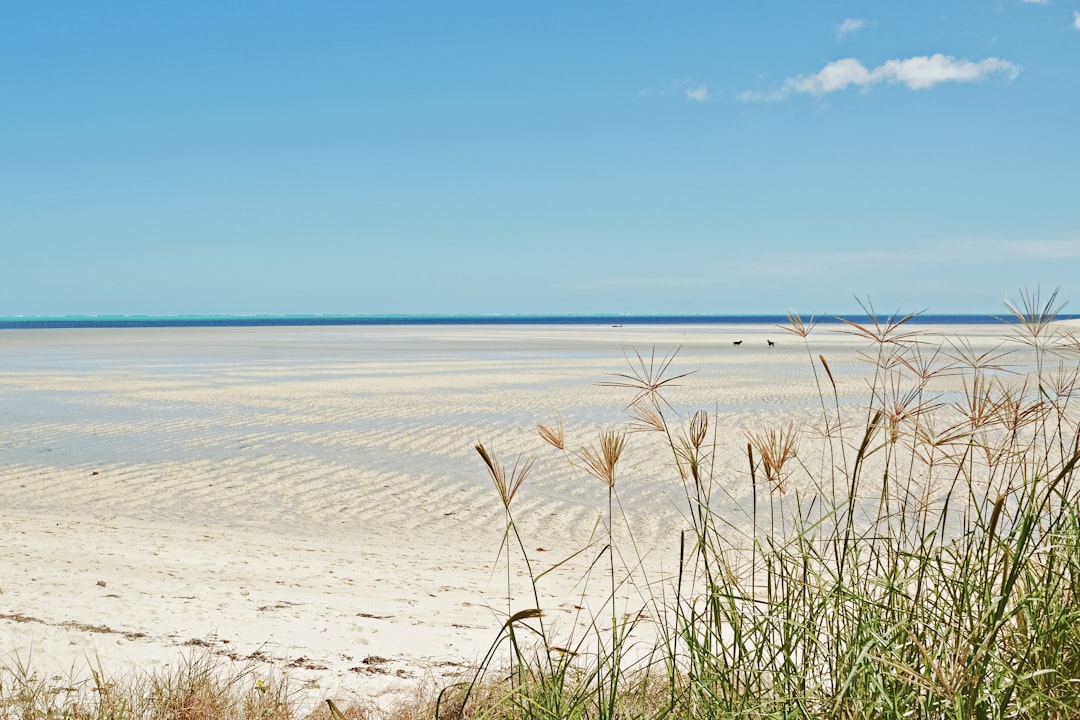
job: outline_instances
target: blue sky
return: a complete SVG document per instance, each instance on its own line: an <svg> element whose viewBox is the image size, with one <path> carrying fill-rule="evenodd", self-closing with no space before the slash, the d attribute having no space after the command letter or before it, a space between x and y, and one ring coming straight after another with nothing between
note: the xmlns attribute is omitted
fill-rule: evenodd
<svg viewBox="0 0 1080 720"><path fill-rule="evenodd" d="M727 313L850 312L867 295L881 309L995 313L1019 288L1059 288L1075 313L1080 302L1080 0L891 2L321 2L230 1L48 2L0 0L0 316L70 314L419 313Z"/></svg>

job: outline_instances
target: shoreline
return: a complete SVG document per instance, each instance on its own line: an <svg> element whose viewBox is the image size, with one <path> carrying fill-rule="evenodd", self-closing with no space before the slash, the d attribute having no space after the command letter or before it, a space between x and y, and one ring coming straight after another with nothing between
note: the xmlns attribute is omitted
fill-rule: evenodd
<svg viewBox="0 0 1080 720"><path fill-rule="evenodd" d="M224 327L338 327L352 326L409 327L447 326L462 327L485 326L572 326L597 327L705 325L709 326L782 325L788 322L789 314L637 314L595 313L591 314L398 314L352 315L348 314L158 315L106 315L0 316L0 330L21 329L82 329ZM1007 314L983 313L918 313L908 321L916 325L1016 325L1017 320ZM862 323L872 319L864 313L799 314L807 323L813 318L824 325L840 325L846 320ZM1062 314L1059 319L1080 319L1080 315Z"/></svg>

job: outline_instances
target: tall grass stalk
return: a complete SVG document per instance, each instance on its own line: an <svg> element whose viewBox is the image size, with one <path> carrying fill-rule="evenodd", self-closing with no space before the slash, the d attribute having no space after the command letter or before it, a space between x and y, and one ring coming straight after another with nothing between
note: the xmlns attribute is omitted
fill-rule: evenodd
<svg viewBox="0 0 1080 720"><path fill-rule="evenodd" d="M609 601L613 603L621 571L616 563L614 467L629 431L657 438L637 444L647 453L666 452L688 503L678 572L664 606L654 613L659 644L651 662L634 667L640 677L654 680L662 667L665 693L633 695L629 666L635 626L620 626L613 610L608 643L602 640L600 623L593 623L601 665L569 653L559 667L560 688L575 699L555 705L551 683L534 682L552 667L525 673L533 680L513 689L527 717L827 718L1066 718L1080 716L1080 515L1076 476L1080 460L1080 414L1072 401L1080 375L1080 343L1054 319L1062 304L1023 292L1018 302L1008 302L1017 349L975 350L969 342L941 342L912 329L916 314L879 316L867 300L868 323L846 321L843 331L866 342L869 383L860 402L826 357L812 348L817 324L792 315L789 330L803 341L820 400L817 413L780 426L746 429L747 469L742 476L731 461L717 462L716 423L709 441L709 413L675 410L664 394L681 375L670 374L673 357L632 355L629 369L604 384L630 392L626 430L606 430L597 446L577 454L580 468L608 483L607 538ZM713 509L713 488L749 483L751 535L744 539ZM540 426L543 439L563 450L565 429ZM650 698L630 711L629 696Z"/></svg>

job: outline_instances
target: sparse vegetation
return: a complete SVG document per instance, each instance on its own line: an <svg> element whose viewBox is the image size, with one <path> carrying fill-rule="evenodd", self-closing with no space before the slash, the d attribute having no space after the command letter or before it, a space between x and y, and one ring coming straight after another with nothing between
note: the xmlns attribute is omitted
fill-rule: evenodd
<svg viewBox="0 0 1080 720"><path fill-rule="evenodd" d="M888 718L1066 718L1080 715L1080 603L1075 602L1080 569L1080 517L1075 476L1080 457L1080 417L1073 401L1080 372L1077 340L1053 321L1061 306L1026 292L1006 307L1015 317L1015 339L1029 352L1013 357L1003 348L981 353L962 341L933 345L910 324L916 315L879 316L867 303L868 323L847 322L842 330L864 340L872 377L864 404L842 402L828 359L810 349L816 322L792 316L788 331L804 343L822 402L815 418L747 431L747 465L753 490L752 532L747 538L713 513L713 491L732 478L715 476L715 440L708 442L709 415L700 410L679 414L665 398L672 358L633 356L629 371L604 384L630 392L628 430L656 437L651 452L666 452L685 487L689 526L672 601L654 600L660 642L654 652L627 654L637 623L594 618L592 636L573 647L596 646L555 666L536 655L528 667L518 665L501 701L513 711L466 705L467 717ZM583 472L608 484L607 532L597 557L623 556L609 530L619 519L614 469L627 436L606 428L597 447L565 451ZM567 645L519 615L509 618L506 629L528 626L540 647ZM541 436L557 449L566 447L562 428L555 444L550 427L540 426ZM611 601L622 578L613 561L608 566Z"/></svg>
<svg viewBox="0 0 1080 720"><path fill-rule="evenodd" d="M776 426L746 429L746 469L739 478L718 475L716 423L704 409L677 410L668 400L673 356L633 355L629 369L603 384L628 395L627 417L601 430L595 443L574 449L563 420L537 428L555 458L607 490L607 507L593 542L579 552L592 554L588 582L600 584L607 599L583 636L563 636L545 622L537 581L548 572L565 571L567 560L537 569L516 526L511 504L539 457L502 465L491 446L476 447L503 505L506 523L497 557L506 563L508 595L512 564L522 562L533 589L528 597L512 598L486 658L463 682L395 711L394 717L487 718L1070 718L1080 716L1080 508L1076 478L1080 457L1080 413L1074 400L1080 381L1080 341L1054 320L1062 305L1024 292L1008 306L1021 352L977 350L962 340L941 343L919 335L911 315L879 316L867 302L868 323L845 322L841 330L862 339L871 379L862 403L843 398L827 358L812 347L818 323L792 315L787 331L803 343L820 399L812 415ZM226 674L210 661L194 660L177 672L114 685L98 673L83 683L41 681L19 663L0 670L0 718L296 718L285 679ZM667 457L685 492L687 524L676 578L640 578L637 587L651 588L641 615L616 613L615 597L642 570L634 540L620 541L613 528L631 525L618 502L619 462L629 448ZM751 483L750 532L740 532L714 511L713 494L734 481ZM330 702L313 717L351 720L376 716L362 707L340 709Z"/></svg>

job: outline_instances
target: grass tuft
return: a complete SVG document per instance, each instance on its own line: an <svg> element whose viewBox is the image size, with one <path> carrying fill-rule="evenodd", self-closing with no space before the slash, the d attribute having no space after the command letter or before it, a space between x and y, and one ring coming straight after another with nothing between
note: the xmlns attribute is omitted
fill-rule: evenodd
<svg viewBox="0 0 1080 720"><path fill-rule="evenodd" d="M862 304L868 322L845 321L843 331L868 343L859 357L869 365L870 385L862 402L841 395L842 379L822 354L810 349L816 322L792 315L789 330L806 343L816 384L819 364L825 375L817 416L746 432L752 527L749 541L711 508L711 488L739 483L708 441L709 415L699 410L680 414L662 394L671 379L672 356L629 357L631 369L602 385L630 392L625 429L604 429L597 444L576 454L585 472L608 485L607 542L609 597L633 578L633 570L618 570L614 559L637 556L633 538L620 548L610 530L616 516L615 473L628 432L645 432L643 451L656 455L661 448L644 446L649 437L666 446L689 505L677 576L651 599L650 624L592 621L593 635L571 645L544 634L545 647L575 647L541 663L520 652L516 683L486 685L509 715L475 706L469 717L559 718L911 718L940 719L1072 718L1080 715L1080 496L1076 479L1080 458L1080 413L1072 400L1080 377L1080 345L1053 320L1061 307L1054 294L1044 303L1030 293L1009 304L1022 353L999 346L978 352L967 342L941 343L910 328L916 313L878 316L869 300ZM660 639L652 651L642 653L640 633ZM759 479L775 492L758 493Z"/></svg>

